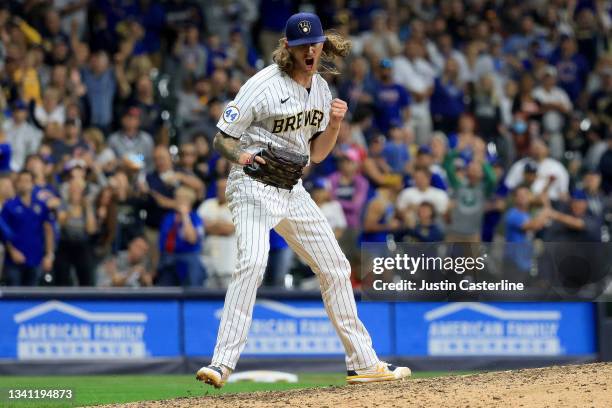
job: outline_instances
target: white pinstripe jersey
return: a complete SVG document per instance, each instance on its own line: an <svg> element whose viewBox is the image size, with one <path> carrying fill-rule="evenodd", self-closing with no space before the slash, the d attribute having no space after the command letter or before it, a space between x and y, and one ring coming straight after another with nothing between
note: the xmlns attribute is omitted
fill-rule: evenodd
<svg viewBox="0 0 612 408"><path fill-rule="evenodd" d="M310 141L315 134L324 130L329 122L329 112L332 96L326 81L318 74L313 75L310 91L299 84L288 75L282 72L275 63L258 72L242 86L235 99L226 106L217 124L218 129L230 136L241 139L241 148L252 153L270 145L310 156Z"/></svg>

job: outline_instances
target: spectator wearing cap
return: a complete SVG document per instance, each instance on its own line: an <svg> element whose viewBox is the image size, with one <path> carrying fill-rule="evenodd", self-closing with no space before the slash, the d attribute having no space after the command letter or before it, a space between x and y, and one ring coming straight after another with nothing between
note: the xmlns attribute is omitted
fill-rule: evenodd
<svg viewBox="0 0 612 408"><path fill-rule="evenodd" d="M43 272L48 273L52 269L54 258L55 241L51 215L47 205L33 197L33 178L31 173L23 170L17 174L15 184L17 196L6 202L1 211L0 217L6 226L5 237L8 256L5 259L3 279L8 286L34 286L38 284Z"/></svg>
<svg viewBox="0 0 612 408"><path fill-rule="evenodd" d="M549 200L556 201L566 199L569 188L569 174L565 167L557 160L549 157L548 146L540 139L534 139L531 144L530 151L530 157L521 159L513 164L508 171L505 182L509 190L513 190L525 181L524 175L525 175L526 164L530 161L534 161L537 165L537 173L535 181L531 185L530 189L533 194L539 195L547 189Z"/></svg>
<svg viewBox="0 0 612 408"><path fill-rule="evenodd" d="M480 242L486 202L493 192L495 187L496 176L489 163L475 159L463 166L456 166L455 161L460 159L456 151L451 151L444 165L451 189L450 197L451 201L446 239L450 242Z"/></svg>
<svg viewBox="0 0 612 408"><path fill-rule="evenodd" d="M406 120L408 120L410 112L410 95L403 86L398 84L393 81L392 70L393 64L390 59L382 59L379 64L379 68L378 81L375 86L374 94L375 114L375 122L377 127L383 134L387 134L393 123L403 125Z"/></svg>
<svg viewBox="0 0 612 408"><path fill-rule="evenodd" d="M413 212L419 204L425 201L430 202L435 208L436 215L440 216L446 213L449 201L448 194L443 190L431 186L431 171L427 168L418 167L413 170L413 182L414 186L406 188L400 193L397 199L397 208L401 215L403 220L406 221L409 212Z"/></svg>
<svg viewBox="0 0 612 408"><path fill-rule="evenodd" d="M406 88L411 93L411 113L410 124L414 131L416 143L420 145L428 143L431 137L432 128L432 124L429 101L433 90L434 81L436 74L434 67L426 60L424 47L415 39L408 39L404 46L404 53L394 59L393 72L393 76L395 81Z"/></svg>
<svg viewBox="0 0 612 408"><path fill-rule="evenodd" d="M559 242L601 242L601 219L595 216L588 211L588 195L582 190L574 190L571 195L569 207L561 211L551 208L547 208L549 218L554 222L545 232L546 241Z"/></svg>
<svg viewBox="0 0 612 408"><path fill-rule="evenodd" d="M26 103L22 100L16 100L13 104L12 117L3 123L3 127L7 140L11 147L11 157L10 166L12 171L20 171L23 167L27 156L36 152L42 140L42 133L39 129L32 125L27 121L28 117L28 112Z"/></svg>
<svg viewBox="0 0 612 408"><path fill-rule="evenodd" d="M530 271L532 264L533 249L532 246L534 233L541 231L545 227L549 220L548 215L546 211L542 211L534 217L530 213L530 192L528 188L522 186L514 190L512 207L506 212L504 221L505 229L505 241L510 245L506 245L504 256L507 270L512 270L524 274Z"/></svg>
<svg viewBox="0 0 612 408"><path fill-rule="evenodd" d="M561 133L565 120L565 115L569 114L572 108L572 103L566 92L561 88L557 86L557 72L556 68L552 66L547 66L542 73L542 85L535 88L533 92L534 99L540 104L540 108L542 112L542 127L546 137L550 140L551 156L555 158L560 159L564 151L563 140Z"/></svg>
<svg viewBox="0 0 612 408"><path fill-rule="evenodd" d="M152 137L150 134L140 129L140 120L141 112L139 108L132 106L127 109L124 113L121 120L121 129L110 136L108 144L117 156L123 158L130 155L135 155L142 161L146 170L151 170L153 166L153 160L152 160L154 144Z"/></svg>
<svg viewBox="0 0 612 408"><path fill-rule="evenodd" d="M187 186L181 186L176 189L173 210L165 215L161 221L159 237L160 265L159 263L157 284L161 286L185 286L202 287L206 278L206 272L200 260L201 248L204 237L204 226L202 220L192 207L196 199L195 191Z"/></svg>
<svg viewBox="0 0 612 408"><path fill-rule="evenodd" d="M405 174L409 172L410 156L409 147L414 138L413 132L409 129L402 127L400 123L392 122L388 133L389 137L385 144L382 154L388 164L393 172L399 174Z"/></svg>
<svg viewBox="0 0 612 408"><path fill-rule="evenodd" d="M66 122L64 128L64 137L61 139L51 141L52 159L55 163L63 163L75 157L80 157L89 151L89 147L82 137L81 132L81 126L80 121L71 119Z"/></svg>
<svg viewBox="0 0 612 408"><path fill-rule="evenodd" d="M562 37L560 47L551 54L550 63L556 68L558 75L558 81L559 85L567 94L572 101L577 101L581 94L585 86L589 68L586 58L577 51L577 47L575 39L566 35Z"/></svg>
<svg viewBox="0 0 612 408"><path fill-rule="evenodd" d="M447 190L446 173L444 169L440 164L436 163L433 155L432 148L428 145L423 145L419 147L414 163L414 167L420 167L429 169L431 173L431 186L445 191Z"/></svg>
<svg viewBox="0 0 612 408"><path fill-rule="evenodd" d="M589 170L583 177L583 190L587 198L589 213L601 219L603 219L606 214L612 212L612 197L607 197L601 189L601 174L596 170Z"/></svg>
<svg viewBox="0 0 612 408"><path fill-rule="evenodd" d="M435 130L439 130L448 134L457 131L457 126L459 118L465 110L464 94L463 85L460 81L459 74L459 66L457 62L453 57L446 60L442 75L435 80L433 92L430 101L430 109Z"/></svg>
<svg viewBox="0 0 612 408"><path fill-rule="evenodd" d="M99 128L106 132L109 130L113 120L113 102L117 89L117 81L114 73L110 66L108 55L103 51L99 51L90 56L89 67L83 69L81 74L83 82L87 89L86 99L89 107L89 112L90 124Z"/></svg>

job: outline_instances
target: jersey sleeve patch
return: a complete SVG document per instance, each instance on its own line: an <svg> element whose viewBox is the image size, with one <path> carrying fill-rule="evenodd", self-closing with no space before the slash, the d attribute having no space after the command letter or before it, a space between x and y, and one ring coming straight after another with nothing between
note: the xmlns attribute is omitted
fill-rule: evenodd
<svg viewBox="0 0 612 408"><path fill-rule="evenodd" d="M240 117L240 110L235 106L227 106L223 114L223 120L227 123L233 123L237 121Z"/></svg>

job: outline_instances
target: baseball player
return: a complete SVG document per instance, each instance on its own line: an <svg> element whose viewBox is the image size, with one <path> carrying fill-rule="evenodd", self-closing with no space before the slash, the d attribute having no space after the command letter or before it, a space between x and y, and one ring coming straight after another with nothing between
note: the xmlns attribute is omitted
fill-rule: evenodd
<svg viewBox="0 0 612 408"><path fill-rule="evenodd" d="M196 379L221 388L235 367L247 340L257 288L261 283L266 267L269 248L269 230L274 228L300 257L304 259L319 278L325 309L345 349L349 383L398 380L410 376L408 367L396 367L378 359L368 332L358 317L350 280L350 265L340 248L326 219L304 188L300 179L304 167L310 162L318 163L325 159L335 145L340 125L347 110L347 104L338 98L333 100L326 81L317 73L320 61L348 55L351 43L335 33L324 33L319 18L312 13L299 13L290 17L286 23L285 36L273 54L274 63L258 72L243 85L235 99L227 105L217 125L219 131L215 136L214 147L233 164L228 180L226 193L238 240L238 262L227 291L215 349L211 364L198 370Z"/></svg>

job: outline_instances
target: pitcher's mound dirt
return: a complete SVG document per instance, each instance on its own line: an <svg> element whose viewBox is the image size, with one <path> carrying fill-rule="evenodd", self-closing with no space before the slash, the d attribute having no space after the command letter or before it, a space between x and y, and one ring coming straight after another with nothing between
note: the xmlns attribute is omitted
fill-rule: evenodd
<svg viewBox="0 0 612 408"><path fill-rule="evenodd" d="M122 408L159 407L185 408L190 407L224 408L229 407L235 408L286 407L339 408L344 407L358 408L363 407L521 407L612 407L612 363L590 364L495 372L472 375L409 380L398 382L306 389L277 392L262 392L220 395L212 397L184 398L162 401L133 403L113 406Z"/></svg>

